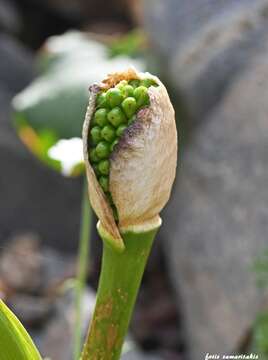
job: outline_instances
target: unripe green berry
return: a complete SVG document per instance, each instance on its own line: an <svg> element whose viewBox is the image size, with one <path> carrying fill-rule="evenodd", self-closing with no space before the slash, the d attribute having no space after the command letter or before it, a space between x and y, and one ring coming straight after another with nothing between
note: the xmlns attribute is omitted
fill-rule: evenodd
<svg viewBox="0 0 268 360"><path fill-rule="evenodd" d="M107 100L106 93L100 93L97 97L97 106L100 107L106 108L109 107L108 101Z"/></svg>
<svg viewBox="0 0 268 360"><path fill-rule="evenodd" d="M112 88L108 90L106 94L106 97L111 108L115 108L113 107L120 105L123 99L123 96L120 90L121 89L116 88Z"/></svg>
<svg viewBox="0 0 268 360"><path fill-rule="evenodd" d="M121 88L121 91L124 97L125 98L129 97L133 97L134 92L134 88L130 85L127 84L127 85Z"/></svg>
<svg viewBox="0 0 268 360"><path fill-rule="evenodd" d="M133 97L127 97L122 103L122 105L121 105L124 111L128 118L129 118L134 115L137 109L137 103L135 98Z"/></svg>
<svg viewBox="0 0 268 360"><path fill-rule="evenodd" d="M99 183L102 188L104 192L108 192L109 188L109 182L108 177L105 176L101 176L99 179Z"/></svg>
<svg viewBox="0 0 268 360"><path fill-rule="evenodd" d="M92 148L94 149L91 149L89 153L89 157L92 163L93 162L98 162L100 159L97 154L96 149L97 148Z"/></svg>
<svg viewBox="0 0 268 360"><path fill-rule="evenodd" d="M116 133L116 134L119 138L121 136L127 127L126 125L121 125L117 128Z"/></svg>
<svg viewBox="0 0 268 360"><path fill-rule="evenodd" d="M110 146L110 151L112 152L117 144L118 144L118 139L117 139L115 140L114 140L112 144Z"/></svg>
<svg viewBox="0 0 268 360"><path fill-rule="evenodd" d="M137 106L140 108L141 107L149 104L149 100L148 89L144 86L138 86L134 91L134 96L137 102Z"/></svg>
<svg viewBox="0 0 268 360"><path fill-rule="evenodd" d="M122 89L123 88L129 83L125 80L123 80L119 82L116 86L117 89L118 87L121 91Z"/></svg>
<svg viewBox="0 0 268 360"><path fill-rule="evenodd" d="M140 84L140 80L136 79L129 81L129 85L130 85L135 88L139 86Z"/></svg>
<svg viewBox="0 0 268 360"><path fill-rule="evenodd" d="M119 107L116 107L110 111L107 116L110 123L116 128L123 123L126 122L126 118L123 112Z"/></svg>
<svg viewBox="0 0 268 360"><path fill-rule="evenodd" d="M108 122L107 118L108 110L104 108L100 108L95 112L94 119L94 124L96 124L100 126L100 127L104 127Z"/></svg>
<svg viewBox="0 0 268 360"><path fill-rule="evenodd" d="M114 128L110 125L109 124L105 126L101 131L101 137L106 140L106 141L111 142L113 141L116 135L115 132Z"/></svg>
<svg viewBox="0 0 268 360"><path fill-rule="evenodd" d="M101 128L99 126L95 126L91 129L90 133L91 135L91 139L92 143L96 145L100 140L101 142Z"/></svg>
<svg viewBox="0 0 268 360"><path fill-rule="evenodd" d="M152 79L143 79L140 84L142 86L146 86L144 87L149 88L151 86L158 86L156 82Z"/></svg>
<svg viewBox="0 0 268 360"><path fill-rule="evenodd" d="M96 147L96 153L99 158L102 159L108 158L110 152L110 148L108 143L105 141L101 141L101 143L100 141Z"/></svg>
<svg viewBox="0 0 268 360"><path fill-rule="evenodd" d="M108 175L109 173L109 171L110 165L108 160L103 160L99 162L98 167L98 171L103 175Z"/></svg>

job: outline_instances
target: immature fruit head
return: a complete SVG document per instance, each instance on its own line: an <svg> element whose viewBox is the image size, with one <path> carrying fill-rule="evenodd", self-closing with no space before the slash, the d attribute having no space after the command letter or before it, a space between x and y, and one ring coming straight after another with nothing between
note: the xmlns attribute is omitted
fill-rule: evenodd
<svg viewBox="0 0 268 360"><path fill-rule="evenodd" d="M109 75L101 84L91 86L91 94L83 131L84 152L89 188L89 194L92 206L100 220L103 228L114 240L120 249L124 246L121 237L120 230L144 228L156 225L159 221L159 213L168 200L175 175L177 155L177 138L174 111L165 88L158 78L154 77L148 73L137 73L133 68L126 71Z"/></svg>

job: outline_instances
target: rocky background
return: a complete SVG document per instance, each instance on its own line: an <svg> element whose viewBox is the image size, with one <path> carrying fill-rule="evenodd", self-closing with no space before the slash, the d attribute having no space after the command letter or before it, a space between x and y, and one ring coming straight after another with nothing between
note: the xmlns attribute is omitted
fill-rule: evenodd
<svg viewBox="0 0 268 360"><path fill-rule="evenodd" d="M157 240L146 273L131 327L130 347L140 349L127 352L124 359L203 360L206 353L247 353L251 348L256 316L267 309L267 294L256 286L253 263L268 247L268 54L268 0L148 0L144 1L118 0L111 1L59 0L0 0L0 227L0 293L32 333L42 353L54 360L71 359L70 339L73 321L73 290L66 280L74 276L80 213L81 191L82 180L65 178L42 165L20 142L11 123L11 99L33 81L37 73L35 59L38 50L49 36L63 33L70 29L77 29L103 39L126 32L138 26L144 28L147 38L146 67L159 74L168 85L176 110L181 145L177 179L170 203L163 213L164 225ZM85 328L93 307L100 262L100 245L93 230L93 246L88 281L89 286L85 298Z"/></svg>

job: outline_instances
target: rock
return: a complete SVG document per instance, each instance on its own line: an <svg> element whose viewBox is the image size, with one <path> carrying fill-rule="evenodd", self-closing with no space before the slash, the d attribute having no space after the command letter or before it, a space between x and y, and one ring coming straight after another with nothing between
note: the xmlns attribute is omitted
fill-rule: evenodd
<svg viewBox="0 0 268 360"><path fill-rule="evenodd" d="M52 359L63 360L72 360L73 348L72 342L73 336L75 315L74 292L69 289L57 302L56 307L56 311L52 318L48 323L43 334L36 339L38 347L42 355ZM95 294L91 289L87 289L85 292L82 303L82 332L84 337L86 335L88 324L93 313L95 302Z"/></svg>
<svg viewBox="0 0 268 360"><path fill-rule="evenodd" d="M60 286L67 280L75 277L76 271L76 253L71 256L67 254L63 254L63 252L59 252L54 249L50 247L44 247L41 252L41 256L43 269L43 277L42 288L44 293L49 296L55 294Z"/></svg>
<svg viewBox="0 0 268 360"><path fill-rule="evenodd" d="M207 353L226 353L235 351L252 325L264 299L262 293L257 289L252 264L267 246L268 222L268 194L267 190L268 176L267 160L268 156L268 125L267 121L268 105L268 66L267 62L268 50L267 40L263 45L263 54L256 57L250 66L240 76L230 89L221 103L195 133L182 159L177 184L165 215L166 223L164 244L173 284L177 294L177 303L182 309L189 338L189 347L193 360L199 360Z"/></svg>
<svg viewBox="0 0 268 360"><path fill-rule="evenodd" d="M146 276L137 301L131 324L131 331L136 342L142 346L142 348L148 351L154 351L163 349L177 352L178 357L178 351L181 347L182 337L180 333L181 328L177 313L176 300L167 283L167 279L164 274L163 263L161 269L152 273L150 277Z"/></svg>
<svg viewBox="0 0 268 360"><path fill-rule="evenodd" d="M30 233L25 233L9 238L0 255L0 279L3 289L8 289L4 292L13 294L18 292L23 294L42 295L48 296L55 295L59 288L66 280L75 276L76 268L76 262L74 256L59 253L54 249L46 246L41 247L41 240L36 234Z"/></svg>
<svg viewBox="0 0 268 360"><path fill-rule="evenodd" d="M17 41L8 35L4 34L0 34L0 56L1 60L0 65L0 86L8 92L14 94L21 90L33 79L34 73L33 56L29 50L25 48Z"/></svg>
<svg viewBox="0 0 268 360"><path fill-rule="evenodd" d="M19 91L29 84L33 78L34 74L34 62L32 53L20 44L10 36L6 34L0 33L0 59L1 57L0 66L0 105L1 109L0 116L0 144L9 146L15 149L19 143L15 134L14 130L11 125L10 116L10 105L12 97Z"/></svg>
<svg viewBox="0 0 268 360"><path fill-rule="evenodd" d="M12 98L12 94L11 94L4 88L0 88L0 106L1 110L0 115L0 146L4 147L5 146L6 146L14 150L18 149L19 141L15 135L14 129L12 127L10 119L10 103ZM0 192L1 194L1 189Z"/></svg>
<svg viewBox="0 0 268 360"><path fill-rule="evenodd" d="M35 293L40 289L42 282L42 266L39 248L39 238L32 234L25 234L25 235L12 239L7 242L8 245L2 251L0 259L0 278L6 283L8 287L15 291L21 291Z"/></svg>
<svg viewBox="0 0 268 360"><path fill-rule="evenodd" d="M0 30L3 30L9 33L16 34L17 34L21 27L21 18L17 8L14 2L5 0L0 0Z"/></svg>
<svg viewBox="0 0 268 360"><path fill-rule="evenodd" d="M1 173L5 175L0 177L0 242L2 242L13 234L25 231L31 231L37 233L46 244L56 248L68 251L76 249L78 244L79 232L80 200L80 184L79 180L63 178L61 175L47 169L29 154L22 144L16 143L15 133L11 143L6 144L2 144L0 135L0 153ZM13 139L16 146L13 144Z"/></svg>
<svg viewBox="0 0 268 360"><path fill-rule="evenodd" d="M53 314L53 306L52 302L47 299L35 296L25 295L19 294L11 297L8 301L8 305L20 320L23 324L25 326L29 327L40 326L43 322L48 320L49 316Z"/></svg>
<svg viewBox="0 0 268 360"><path fill-rule="evenodd" d="M105 0L92 0L89 2L85 0L33 0L31 5L38 10L41 14L40 7L43 12L48 12L54 15L53 16L57 15L60 20L67 20L72 23L76 24L76 26L80 23L84 24L91 23L100 19L105 19L107 23L110 19L117 22L126 23L129 18L129 4L131 0L113 0L108 2ZM70 27L69 23L65 24Z"/></svg>
<svg viewBox="0 0 268 360"><path fill-rule="evenodd" d="M161 54L163 59L161 71L165 73L175 88L179 93L185 106L192 118L194 124L199 123L203 120L206 113L219 102L225 91L238 73L242 71L251 61L252 56L262 48L263 39L267 31L268 0L253 1L249 0L224 0L218 1L208 0L181 1L179 7L176 0L163 1L145 1L145 25L151 37L153 46L158 54Z"/></svg>

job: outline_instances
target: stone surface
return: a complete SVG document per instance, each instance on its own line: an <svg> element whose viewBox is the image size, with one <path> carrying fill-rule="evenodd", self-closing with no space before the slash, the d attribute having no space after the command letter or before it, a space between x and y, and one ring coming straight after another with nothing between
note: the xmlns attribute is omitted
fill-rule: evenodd
<svg viewBox="0 0 268 360"><path fill-rule="evenodd" d="M199 360L207 353L223 353L235 351L252 325L257 312L262 304L263 296L256 286L254 273L252 269L253 262L268 246L267 240L268 228L268 169L267 165L268 151L268 124L267 120L268 106L268 48L266 39L262 55L256 56L252 63L233 85L221 103L197 130L192 139L192 143L185 149L176 186L168 208L165 214L166 224L165 244L170 272L177 295L177 304L181 307L189 337L189 347L193 360Z"/></svg>
<svg viewBox="0 0 268 360"><path fill-rule="evenodd" d="M3 30L9 33L12 33L17 34L21 27L21 18L17 8L15 4L12 0L0 0L0 30Z"/></svg>
<svg viewBox="0 0 268 360"><path fill-rule="evenodd" d="M219 102L229 84L231 84L236 75L244 69L250 62L253 54L262 49L263 36L267 33L268 0L252 0L222 0L218 1L208 0L181 1L179 7L176 0L169 0L164 2L158 1L151 1L145 2L146 13L145 24L152 40L152 44L156 52L161 54L163 59L161 72L167 75L181 96L185 105L195 124L203 120L205 114Z"/></svg>
<svg viewBox="0 0 268 360"><path fill-rule="evenodd" d="M53 316L53 303L48 299L43 298L35 296L28 295L22 294L18 294L10 297L7 304L12 310L20 320L24 326L29 327L40 326L41 323L47 321L52 314Z"/></svg>
<svg viewBox="0 0 268 360"><path fill-rule="evenodd" d="M13 94L17 93L25 87L32 80L34 75L33 56L30 51L22 46L19 42L8 35L2 33L0 36L0 56L1 60L0 65L0 88L5 90Z"/></svg>
<svg viewBox="0 0 268 360"><path fill-rule="evenodd" d="M76 265L75 256L71 256L66 254L60 253L54 249L46 246L41 246L42 241L35 233L23 233L7 239L0 253L0 283L3 284L7 297L11 294L13 304L17 303L12 297L17 294L24 294L29 296L29 301L35 296L49 297L54 296L60 286L64 283L66 279L73 278L76 272Z"/></svg>
<svg viewBox="0 0 268 360"><path fill-rule="evenodd" d="M51 170L48 170L30 155L25 149L22 144L17 144L16 149L13 143L2 145L0 135L0 161L1 165L0 188L0 242L2 242L14 233L25 231L33 231L40 235L43 241L55 248L62 249L69 251L77 248L79 230L80 200L80 182L77 180L64 178Z"/></svg>
<svg viewBox="0 0 268 360"><path fill-rule="evenodd" d="M34 5L38 7L40 12L40 8L42 5L42 10L48 11L54 15L58 15L60 19L65 19L75 23L90 23L105 19L106 23L110 21L119 22L123 23L127 21L129 14L129 4L132 0L112 0L108 2L105 0L92 0L89 2L86 0L32 0L32 8Z"/></svg>
<svg viewBox="0 0 268 360"><path fill-rule="evenodd" d="M39 291L42 285L42 265L39 244L39 239L33 234L26 234L17 237L14 239L9 239L6 247L2 250L0 258L0 276L2 280L8 287L14 291L23 291L27 293L35 293Z"/></svg>
<svg viewBox="0 0 268 360"><path fill-rule="evenodd" d="M58 300L56 304L56 311L52 318L48 323L42 334L36 338L38 348L39 348L42 355L55 360L72 360L73 348L72 343L74 326L75 314L74 292L70 289L60 298ZM93 313L95 302L95 293L89 287L85 292L82 301L82 332L84 337L87 331L87 327Z"/></svg>
<svg viewBox="0 0 268 360"><path fill-rule="evenodd" d="M177 357L181 352L182 339L180 320L177 310L176 298L171 290L166 267L162 260L152 264L153 258L150 257L151 266L147 266L144 278L143 285L140 290L137 302L131 323L131 332L135 341L148 351L159 351L161 350L176 353ZM154 265L155 269L152 269L152 265ZM155 242L159 242L160 238Z"/></svg>

